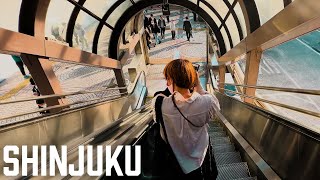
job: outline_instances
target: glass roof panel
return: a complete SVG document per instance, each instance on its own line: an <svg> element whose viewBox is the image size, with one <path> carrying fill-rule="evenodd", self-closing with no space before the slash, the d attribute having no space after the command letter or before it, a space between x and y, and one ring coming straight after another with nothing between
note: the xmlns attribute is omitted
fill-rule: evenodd
<svg viewBox="0 0 320 180"><path fill-rule="evenodd" d="M269 20L283 9L284 9L284 5L283 0L274 0L270 1L262 0L255 0L256 5L258 10L259 15L261 24L262 25Z"/></svg>
<svg viewBox="0 0 320 180"><path fill-rule="evenodd" d="M224 27L222 27L221 30L220 30L224 40L226 47L226 51L229 51L231 49L230 46L230 42L227 35L226 31Z"/></svg>
<svg viewBox="0 0 320 180"><path fill-rule="evenodd" d="M84 5L85 9L86 8L95 14L99 17L102 18L104 15L111 7L117 0L87 0Z"/></svg>
<svg viewBox="0 0 320 180"><path fill-rule="evenodd" d="M106 22L112 26L114 27L116 23L123 13L131 6L132 6L132 3L128 0L126 1L125 1L114 10L109 17Z"/></svg>
<svg viewBox="0 0 320 180"><path fill-rule="evenodd" d="M66 42L66 37L67 25L69 21L72 12L74 8L74 5L64 0L53 0L55 1L50 1L50 2L46 18L45 31L45 33L46 37L47 37L61 41ZM61 7L63 7L63 11L62 12Z"/></svg>
<svg viewBox="0 0 320 180"><path fill-rule="evenodd" d="M105 26L103 26L101 33L99 37L98 45L97 54L100 55L108 57L108 51L110 38L112 31L111 29Z"/></svg>
<svg viewBox="0 0 320 180"><path fill-rule="evenodd" d="M247 36L246 25L244 16L242 12L241 6L240 6L238 2L234 8L234 10L237 16L241 26L243 34L243 37L246 37Z"/></svg>
<svg viewBox="0 0 320 180"><path fill-rule="evenodd" d="M74 30L73 39L73 47L75 47L85 51L92 52L92 48L93 38L96 30L99 23L99 21L98 21L83 11L80 11L80 12L77 18Z"/></svg>
<svg viewBox="0 0 320 180"><path fill-rule="evenodd" d="M225 1L219 0L205 0L210 4L211 4L220 15L222 18L223 19L224 19L229 10L229 9L224 2Z"/></svg>
<svg viewBox="0 0 320 180"><path fill-rule="evenodd" d="M205 5L202 3L199 4L200 8L201 8L210 15L213 20L214 20L218 27L221 25L221 22L214 13L214 12L209 9L211 8L209 8Z"/></svg>
<svg viewBox="0 0 320 180"><path fill-rule="evenodd" d="M236 25L235 21L232 15L230 13L230 15L226 21L226 25L228 28L230 32L232 40L234 46L238 44L240 41L240 39L238 29Z"/></svg>
<svg viewBox="0 0 320 180"><path fill-rule="evenodd" d="M6 29L13 31L18 32L19 17L20 7L22 0L7 0L1 2L0 11L2 14L2 16L0 16L0 27Z"/></svg>

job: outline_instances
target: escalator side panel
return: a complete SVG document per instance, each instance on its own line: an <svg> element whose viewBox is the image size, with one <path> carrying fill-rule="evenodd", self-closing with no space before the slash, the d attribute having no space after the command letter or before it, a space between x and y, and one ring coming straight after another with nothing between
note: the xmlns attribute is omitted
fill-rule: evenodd
<svg viewBox="0 0 320 180"><path fill-rule="evenodd" d="M290 121L271 113L254 107L218 93L216 95L220 102L222 113L226 118L249 143L261 156L275 171L282 179L320 179L320 173L317 162L320 162L320 135L314 132L312 132L291 122Z"/></svg>

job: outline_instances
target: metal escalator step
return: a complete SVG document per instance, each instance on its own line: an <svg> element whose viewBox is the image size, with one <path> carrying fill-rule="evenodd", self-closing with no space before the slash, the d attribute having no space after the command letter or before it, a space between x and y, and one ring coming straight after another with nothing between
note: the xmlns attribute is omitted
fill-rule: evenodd
<svg viewBox="0 0 320 180"><path fill-rule="evenodd" d="M233 180L257 180L257 177L249 177L245 178L241 178L235 179Z"/></svg>
<svg viewBox="0 0 320 180"><path fill-rule="evenodd" d="M211 143L214 148L216 145L227 144L231 144L231 143L228 137L219 137L221 138L216 138L211 140Z"/></svg>
<svg viewBox="0 0 320 180"><path fill-rule="evenodd" d="M226 133L224 131L222 132L209 132L210 139L211 138L225 137L227 137Z"/></svg>
<svg viewBox="0 0 320 180"><path fill-rule="evenodd" d="M220 127L221 126L219 122L215 121L209 121L209 123L208 123L210 127Z"/></svg>
<svg viewBox="0 0 320 180"><path fill-rule="evenodd" d="M226 153L218 153L214 155L214 156L216 160L217 165L230 164L234 163L238 163L242 162L241 157L239 152L230 152Z"/></svg>
<svg viewBox="0 0 320 180"><path fill-rule="evenodd" d="M219 165L217 167L218 171L218 175L217 180L227 180L234 179L245 178L249 177L250 173L249 175L248 167L246 162L240 162L242 163L238 163Z"/></svg>
<svg viewBox="0 0 320 180"><path fill-rule="evenodd" d="M222 145L217 145L213 147L213 150L214 154L219 153L234 152L235 152L235 148L233 144L220 144Z"/></svg>
<svg viewBox="0 0 320 180"><path fill-rule="evenodd" d="M223 131L223 128L221 127L210 127L209 126L208 131L211 132Z"/></svg>

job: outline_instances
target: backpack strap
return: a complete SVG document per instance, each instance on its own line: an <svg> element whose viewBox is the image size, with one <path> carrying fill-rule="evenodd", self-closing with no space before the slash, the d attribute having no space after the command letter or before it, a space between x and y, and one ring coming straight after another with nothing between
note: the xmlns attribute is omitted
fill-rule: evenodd
<svg viewBox="0 0 320 180"><path fill-rule="evenodd" d="M160 124L163 130L165 137L167 143L169 144L169 143L165 127L162 114L162 108L161 108L164 97L162 96L158 96L155 103L156 120L156 122Z"/></svg>

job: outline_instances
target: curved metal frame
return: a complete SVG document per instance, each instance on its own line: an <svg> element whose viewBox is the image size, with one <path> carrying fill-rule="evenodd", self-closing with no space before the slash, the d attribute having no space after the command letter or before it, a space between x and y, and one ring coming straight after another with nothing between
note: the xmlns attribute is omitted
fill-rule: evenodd
<svg viewBox="0 0 320 180"><path fill-rule="evenodd" d="M143 9L156 4L160 4L163 2L160 0L155 0L153 1L140 1L135 4L135 6L132 6L127 9L120 18L116 24L117 25L113 28L115 29L112 33L110 40L110 42L112 42L115 44L109 44L109 57L116 59L118 58L118 40L120 36L122 31L126 24L126 20L133 16L139 12ZM218 40L220 50L222 54L226 53L225 44L221 33L218 29L218 27L214 21L211 18L207 12L200 8L198 8L198 13L209 25L215 34ZM170 5L171 4L182 6L194 11L196 11L197 9L197 5L189 1L183 1L185 2L177 1L169 1Z"/></svg>

